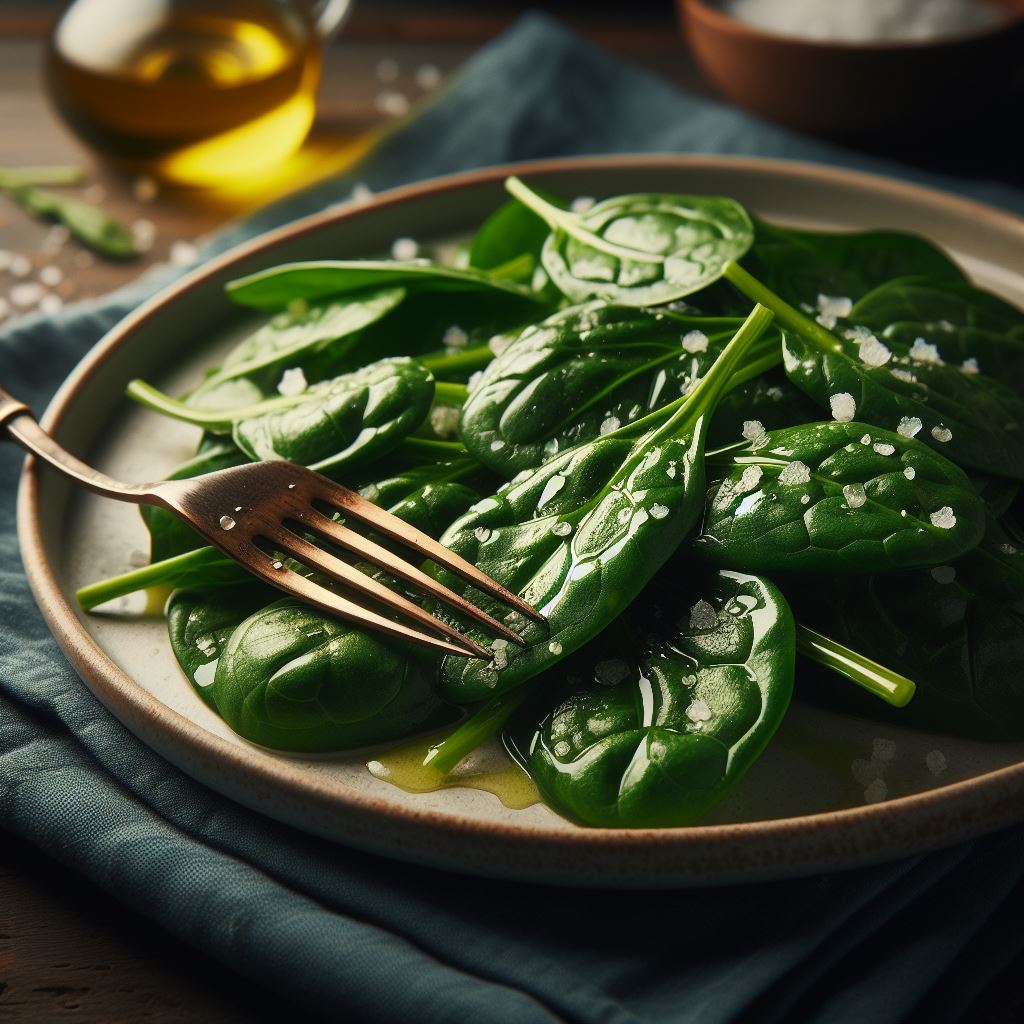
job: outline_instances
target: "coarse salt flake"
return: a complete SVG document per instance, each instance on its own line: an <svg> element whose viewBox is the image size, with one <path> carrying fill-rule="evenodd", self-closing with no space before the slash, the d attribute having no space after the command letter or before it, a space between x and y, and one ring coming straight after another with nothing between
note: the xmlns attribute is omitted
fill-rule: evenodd
<svg viewBox="0 0 1024 1024"><path fill-rule="evenodd" d="M903 474L908 480L913 480L916 475L916 471L913 467L909 466L904 469Z"/></svg>
<svg viewBox="0 0 1024 1024"><path fill-rule="evenodd" d="M964 360L961 365L961 370L964 374L971 375L977 375L980 371L978 361L975 357L971 357Z"/></svg>
<svg viewBox="0 0 1024 1024"><path fill-rule="evenodd" d="M596 200L593 196L579 196L573 199L571 205L571 211L578 214L584 213L591 209L595 204Z"/></svg>
<svg viewBox="0 0 1024 1024"><path fill-rule="evenodd" d="M881 367L891 360L893 352L873 335L859 342L858 353L859 357L864 364L870 367Z"/></svg>
<svg viewBox="0 0 1024 1024"><path fill-rule="evenodd" d="M748 420L743 422L742 433L742 437L748 441L755 442L763 438L766 433L764 426L759 420Z"/></svg>
<svg viewBox="0 0 1024 1024"><path fill-rule="evenodd" d="M573 527L569 522L563 521L555 522L551 527L551 533L557 536L564 537L568 536L572 533Z"/></svg>
<svg viewBox="0 0 1024 1024"><path fill-rule="evenodd" d="M689 627L694 630L707 630L714 629L718 624L718 617L715 609L707 600L700 599L691 608Z"/></svg>
<svg viewBox="0 0 1024 1024"><path fill-rule="evenodd" d="M600 434L605 435L618 429L621 425L620 421L617 416L612 415L605 418L600 425Z"/></svg>
<svg viewBox="0 0 1024 1024"><path fill-rule="evenodd" d="M763 469L759 466L747 466L742 472L739 483L739 490L743 493L749 492L758 486L763 475Z"/></svg>
<svg viewBox="0 0 1024 1024"><path fill-rule="evenodd" d="M451 325L445 331L442 339L444 346L448 347L459 348L464 347L468 342L468 334L463 328L457 325Z"/></svg>
<svg viewBox="0 0 1024 1024"><path fill-rule="evenodd" d="M894 454L896 450L893 444L885 442L875 442L872 449L878 454L885 456L890 456Z"/></svg>
<svg viewBox="0 0 1024 1024"><path fill-rule="evenodd" d="M459 406L434 406L430 412L430 427L439 438L446 438L454 435L458 425L460 414Z"/></svg>
<svg viewBox="0 0 1024 1024"><path fill-rule="evenodd" d="M957 521L953 509L949 506L943 506L938 510L930 514L930 520L933 526L942 529L951 529L955 526Z"/></svg>
<svg viewBox="0 0 1024 1024"><path fill-rule="evenodd" d="M702 723L708 721L712 718L712 711L705 701L701 699L695 699L687 708L685 713L692 723Z"/></svg>
<svg viewBox="0 0 1024 1024"><path fill-rule="evenodd" d="M779 474L779 482L785 485L799 485L808 483L810 480L810 471L809 466L798 460L788 464Z"/></svg>
<svg viewBox="0 0 1024 1024"><path fill-rule="evenodd" d="M308 383L302 367L285 369L277 387L278 393L284 396L292 396L300 394L308 389Z"/></svg>
<svg viewBox="0 0 1024 1024"><path fill-rule="evenodd" d="M910 359L918 363L939 364L943 362L936 345L929 343L922 337L916 338L911 347L909 353Z"/></svg>
<svg viewBox="0 0 1024 1024"><path fill-rule="evenodd" d="M941 424L932 428L931 435L935 440L941 443L948 443L952 438L952 431L948 428Z"/></svg>
<svg viewBox="0 0 1024 1024"><path fill-rule="evenodd" d="M693 330L682 336L682 347L688 353L694 354L707 351L709 343L709 339L705 333L699 330Z"/></svg>
<svg viewBox="0 0 1024 1024"><path fill-rule="evenodd" d="M669 514L669 508L664 505L657 503L651 506L650 511L651 517L658 520L663 519Z"/></svg>
<svg viewBox="0 0 1024 1024"><path fill-rule="evenodd" d="M843 496L849 508L854 509L860 508L866 503L867 497L864 485L857 483L845 485L842 490Z"/></svg>
<svg viewBox="0 0 1024 1024"><path fill-rule="evenodd" d="M913 438L919 433L923 426L922 421L917 417L911 417L903 416L897 427L897 433L908 438Z"/></svg>
<svg viewBox="0 0 1024 1024"><path fill-rule="evenodd" d="M856 414L856 403L852 395L846 392L842 392L830 396L829 401L832 415L834 420L838 422L849 422L853 420Z"/></svg>

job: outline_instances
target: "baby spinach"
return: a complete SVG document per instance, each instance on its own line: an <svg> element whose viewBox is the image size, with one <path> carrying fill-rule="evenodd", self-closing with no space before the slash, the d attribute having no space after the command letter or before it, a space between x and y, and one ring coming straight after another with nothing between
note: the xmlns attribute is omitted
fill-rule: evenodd
<svg viewBox="0 0 1024 1024"><path fill-rule="evenodd" d="M726 277L751 299L773 310L784 333L784 364L788 377L826 410L832 408L835 399L852 401L856 420L892 430L905 421L922 424L917 436L959 465L1024 480L1024 446L1019 442L1024 425L1024 399L1000 382L981 373L971 373L943 361L939 352L925 344L884 344L872 335L851 330L841 335L829 331L789 305L733 262L726 270Z"/></svg>
<svg viewBox="0 0 1024 1024"><path fill-rule="evenodd" d="M540 255L549 231L546 222L522 203L513 200L502 205L483 223L469 244L467 255L468 266L532 286L535 272L541 266Z"/></svg>
<svg viewBox="0 0 1024 1024"><path fill-rule="evenodd" d="M579 214L561 209L544 198L513 176L505 181L508 192L546 221L552 231L542 249L543 266L553 282L569 299L579 303L597 297L626 305L643 306L664 304L696 292L719 279L727 261L742 258L753 242L754 232L750 217L740 204L728 198L655 194L626 195L608 199Z"/></svg>
<svg viewBox="0 0 1024 1024"><path fill-rule="evenodd" d="M469 451L486 466L507 478L540 465L554 454L614 430L671 403L694 388L742 323L742 319L694 317L607 304L599 300L565 310L526 330L493 361L471 391L461 414L460 434ZM778 335L768 330L749 357L745 372L757 373L780 358ZM743 379L742 370L730 384Z"/></svg>
<svg viewBox="0 0 1024 1024"><path fill-rule="evenodd" d="M917 681L917 692L906 708L895 711L846 687L809 686L808 693L852 712L957 735L990 740L1023 740L1024 732L1024 552L993 522L982 545L949 564L904 572L841 579L813 577L784 581L783 587L799 618Z"/></svg>
<svg viewBox="0 0 1024 1024"><path fill-rule="evenodd" d="M441 542L523 597L546 617L546 624L512 622L528 645L524 648L498 646L493 662L447 658L442 665L442 693L455 703L469 703L516 687L575 650L601 630L627 606L695 525L704 499L704 438L718 397L751 346L772 319L763 309L755 309L695 389L663 410L562 453L476 505L444 534ZM506 613L487 599L480 604L497 616ZM442 572L449 586L466 587Z"/></svg>
<svg viewBox="0 0 1024 1024"><path fill-rule="evenodd" d="M225 404L250 404L254 393L261 398L274 393L283 370L301 368L307 380L315 381L323 377L316 372L316 365L338 366L342 355L355 345L362 331L394 310L405 298L405 289L391 288L355 294L343 300L332 301L279 313L243 340L229 352L220 368L209 375L189 397L189 404L201 408L216 408ZM239 381L252 381L257 392L243 392L249 399L224 401L230 385L240 390Z"/></svg>
<svg viewBox="0 0 1024 1024"><path fill-rule="evenodd" d="M410 291L421 288L447 292L480 291L509 295L531 302L539 302L530 289L481 271L451 268L424 260L412 262L320 260L285 264L264 270L230 282L226 286L229 297L237 304L263 310L283 309L296 300L314 301L348 294L370 288L403 287Z"/></svg>
<svg viewBox="0 0 1024 1024"><path fill-rule="evenodd" d="M759 220L755 222L755 242L744 262L747 270L792 305L817 305L818 295L856 301L876 287L894 278L921 275L936 283L956 285L966 281L963 271L939 248L925 239L909 233L892 231L834 232L803 230L775 225Z"/></svg>
<svg viewBox="0 0 1024 1024"><path fill-rule="evenodd" d="M740 781L779 726L791 700L795 657L794 626L787 604L771 582L750 574L705 571L686 576L681 585L675 576L626 612L621 622L583 649L566 667L583 678L552 708L551 693L566 690L555 678L539 681L529 717L505 731L509 748L529 772L549 805L582 824L612 827L673 827L696 822ZM537 726L539 703L549 708Z"/></svg>
<svg viewBox="0 0 1024 1024"><path fill-rule="evenodd" d="M234 732L259 745L298 752L325 752L372 744L433 727L455 717L435 695L436 660L409 647L328 616L287 597L253 613L233 630L218 659L210 696L218 711Z"/></svg>
<svg viewBox="0 0 1024 1024"><path fill-rule="evenodd" d="M984 504L961 469L912 438L856 423L830 422L797 426L757 435L744 447L729 453L729 472L712 489L702 529L693 550L714 565L757 572L792 571L847 573L872 573L937 563L956 558L980 542L985 526Z"/></svg>
<svg viewBox="0 0 1024 1024"><path fill-rule="evenodd" d="M378 361L360 369L308 387L294 395L284 395L241 408L199 409L168 397L140 381L133 381L128 388L129 396L161 413L222 433L230 432L235 445L252 460L282 459L302 464L331 476L356 462L386 454L422 422L430 407L435 385L430 372L409 358L395 358Z"/></svg>

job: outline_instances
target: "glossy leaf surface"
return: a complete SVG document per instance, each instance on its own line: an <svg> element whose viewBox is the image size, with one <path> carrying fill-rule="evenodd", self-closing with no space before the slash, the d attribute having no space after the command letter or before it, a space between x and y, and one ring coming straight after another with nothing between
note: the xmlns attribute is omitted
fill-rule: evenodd
<svg viewBox="0 0 1024 1024"><path fill-rule="evenodd" d="M718 280L727 261L744 256L753 241L753 226L744 208L732 199L719 197L643 194L612 197L579 214L557 208L513 177L506 182L506 189L546 221L552 232L543 246L542 263L553 283L572 301L579 303L596 297L630 306L660 305L687 296Z"/></svg>
<svg viewBox="0 0 1024 1024"><path fill-rule="evenodd" d="M460 435L470 452L486 466L510 479L523 470L535 468L558 452L614 430L671 403L695 387L742 323L742 319L686 317L666 312L651 312L596 301L560 312L524 332L492 362L472 390L461 412ZM769 331L757 345L768 351L778 348L778 335Z"/></svg>
<svg viewBox="0 0 1024 1024"><path fill-rule="evenodd" d="M580 679L566 698L557 678L537 690L538 700L529 706L530 715L505 733L516 756L524 764L551 806L582 824L610 827L671 827L695 823L737 783L770 740L788 708L793 684L795 650L793 618L777 589L765 579L741 573L698 571L684 581L666 579L625 614L621 623L586 647L566 667ZM535 726L538 710L553 691L564 696Z"/></svg>
<svg viewBox="0 0 1024 1024"><path fill-rule="evenodd" d="M802 572L871 573L939 563L959 556L980 542L985 526L985 505L961 469L912 438L860 424L831 422L804 425L766 433L732 455L730 472L712 488L702 530L694 550L714 565L757 572L791 571Z"/></svg>

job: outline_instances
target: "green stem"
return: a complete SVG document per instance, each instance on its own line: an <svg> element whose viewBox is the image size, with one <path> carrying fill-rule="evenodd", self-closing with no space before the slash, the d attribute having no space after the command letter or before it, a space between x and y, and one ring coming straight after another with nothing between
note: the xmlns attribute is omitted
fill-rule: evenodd
<svg viewBox="0 0 1024 1024"><path fill-rule="evenodd" d="M180 400L174 399L145 382L137 379L130 381L125 393L135 401L166 416L201 427L215 433L228 433L235 422L256 417L272 411L289 408L308 400L306 392L298 395L273 398L244 407L227 410L207 410L190 406Z"/></svg>
<svg viewBox="0 0 1024 1024"><path fill-rule="evenodd" d="M772 322L774 314L762 306L756 305L704 377L698 383L694 390L672 403L624 426L608 435L651 429L663 421L676 427L680 417L701 415L711 410L737 371L738 365L751 347Z"/></svg>
<svg viewBox="0 0 1024 1024"><path fill-rule="evenodd" d="M569 211L563 210L549 203L534 192L519 179L513 176L506 179L505 187L508 192L545 221L553 229L560 230L582 242L589 247L619 259L635 262L643 262L659 264L664 262L664 255L644 252L612 243L584 227L579 217Z"/></svg>
<svg viewBox="0 0 1024 1024"><path fill-rule="evenodd" d="M841 343L825 328L790 305L751 275L734 261L728 261L722 275L752 301L768 308L774 313L778 324L812 339L820 348L831 351L844 351Z"/></svg>
<svg viewBox="0 0 1024 1024"><path fill-rule="evenodd" d="M436 453L439 458L465 456L469 454L462 442L446 441L409 436L403 439L395 448L396 452L415 450L421 454L425 452Z"/></svg>
<svg viewBox="0 0 1024 1024"><path fill-rule="evenodd" d="M88 611L110 601L155 586L176 584L185 574L201 570L217 562L230 562L227 556L212 546L200 548L87 586L77 592L76 597L81 608ZM244 570L240 570L241 575L246 576Z"/></svg>
<svg viewBox="0 0 1024 1024"><path fill-rule="evenodd" d="M25 186L44 185L54 186L79 184L84 176L81 168L71 165L63 166L47 166L16 168L0 168L0 189L13 189Z"/></svg>
<svg viewBox="0 0 1024 1024"><path fill-rule="evenodd" d="M512 713L522 704L531 689L525 685L491 698L486 703L444 740L430 748L423 762L446 776L468 755L503 726Z"/></svg>
<svg viewBox="0 0 1024 1024"><path fill-rule="evenodd" d="M796 650L808 658L846 678L875 696L895 707L903 707L912 699L917 685L911 680L822 634L797 622L796 629Z"/></svg>
<svg viewBox="0 0 1024 1024"><path fill-rule="evenodd" d="M523 253L487 271L490 276L499 280L516 279L523 279L532 273L536 265L536 261L531 253Z"/></svg>
<svg viewBox="0 0 1024 1024"><path fill-rule="evenodd" d="M434 399L435 403L446 405L462 405L468 397L468 388L462 384L450 382L436 381L435 386Z"/></svg>
<svg viewBox="0 0 1024 1024"><path fill-rule="evenodd" d="M476 346L468 347L455 354L445 352L433 353L417 358L417 362L435 375L462 372L467 370L472 371L485 368L495 356L487 344Z"/></svg>

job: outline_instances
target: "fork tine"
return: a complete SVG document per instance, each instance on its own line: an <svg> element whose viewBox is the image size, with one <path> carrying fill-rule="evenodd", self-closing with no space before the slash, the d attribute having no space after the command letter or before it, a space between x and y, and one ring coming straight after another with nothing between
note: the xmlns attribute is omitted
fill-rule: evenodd
<svg viewBox="0 0 1024 1024"><path fill-rule="evenodd" d="M277 548L291 555L311 568L322 571L350 588L387 606L416 621L419 625L439 633L483 659L490 660L492 653L452 627L436 618L417 604L394 592L376 580L283 526L261 531L261 535Z"/></svg>
<svg viewBox="0 0 1024 1024"><path fill-rule="evenodd" d="M388 572L395 577L421 589L431 596L455 608L464 615L483 625L505 638L522 646L526 646L526 641L514 631L416 567L370 539L345 527L314 509L312 513L303 517L302 524Z"/></svg>
<svg viewBox="0 0 1024 1024"><path fill-rule="evenodd" d="M479 657L489 659L493 653L484 651L467 638L459 635L460 643L471 644L473 649L453 644L440 637L424 633L365 608L317 584L288 568L277 570L272 567L272 558L254 546L251 554L246 555L246 567L257 576L279 589L329 613L361 626L450 655L465 657Z"/></svg>
<svg viewBox="0 0 1024 1024"><path fill-rule="evenodd" d="M366 524L383 535L404 545L461 577L475 587L537 622L544 623L544 617L521 598L498 583L470 563L425 534L371 503L355 492L323 478L317 497Z"/></svg>

